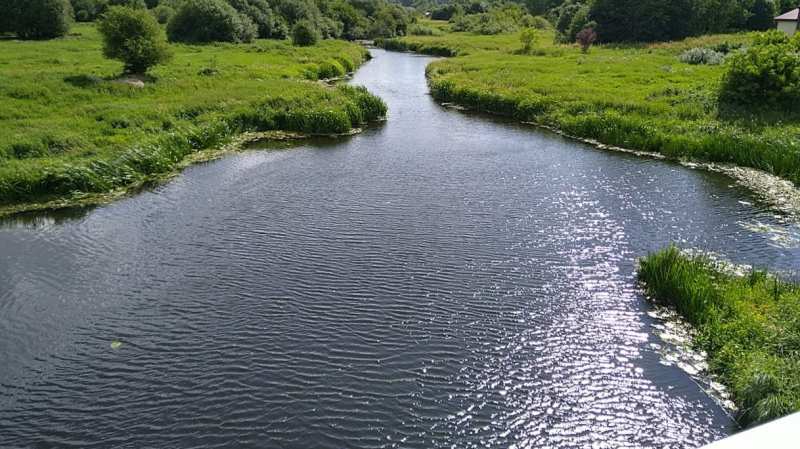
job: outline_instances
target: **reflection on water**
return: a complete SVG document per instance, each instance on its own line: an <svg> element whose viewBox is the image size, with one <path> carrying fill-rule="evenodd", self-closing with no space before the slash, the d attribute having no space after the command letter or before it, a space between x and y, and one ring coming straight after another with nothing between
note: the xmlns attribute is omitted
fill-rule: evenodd
<svg viewBox="0 0 800 449"><path fill-rule="evenodd" d="M798 229L747 203L748 195L723 176L684 169L678 165L602 151L514 123L448 110L430 102L423 77L427 58L375 51L377 57L355 76L390 104L389 121L348 138L282 143L190 168L168 184L66 221L4 227L0 241L0 446L153 447L553 447L697 447L734 431L733 421L677 365L664 365L650 310L634 284L635 259L672 241L721 254L732 261L787 270L800 265L797 246L768 244L775 234L797 235Z"/></svg>

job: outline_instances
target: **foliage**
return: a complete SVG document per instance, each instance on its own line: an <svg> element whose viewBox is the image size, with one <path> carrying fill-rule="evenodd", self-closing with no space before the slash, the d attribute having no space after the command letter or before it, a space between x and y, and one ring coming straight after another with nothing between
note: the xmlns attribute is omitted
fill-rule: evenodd
<svg viewBox="0 0 800 449"><path fill-rule="evenodd" d="M144 0L108 0L108 6L120 6L127 7L133 9L144 10L148 8L148 6Z"/></svg>
<svg viewBox="0 0 800 449"><path fill-rule="evenodd" d="M287 36L287 27L283 18L273 12L266 0L227 0L227 2L243 16L247 18L256 25L258 37L263 38L285 39Z"/></svg>
<svg viewBox="0 0 800 449"><path fill-rule="evenodd" d="M338 0L329 5L328 16L335 20L339 21L342 25L342 38L350 40L364 38L364 22L358 10L351 5L341 0Z"/></svg>
<svg viewBox="0 0 800 449"><path fill-rule="evenodd" d="M431 11L431 18L435 20L444 20L449 21L455 16L459 15L463 15L464 9L461 5L453 3L445 3Z"/></svg>
<svg viewBox="0 0 800 449"><path fill-rule="evenodd" d="M229 4L222 0L194 0L184 4L168 24L167 29L167 34L169 41L187 43L230 42L251 42L257 34L258 30L255 24L247 17L240 14Z"/></svg>
<svg viewBox="0 0 800 449"><path fill-rule="evenodd" d="M738 105L796 110L800 97L800 47L800 33L791 38L776 29L758 35L752 46L745 51L734 53L729 62L727 70L722 78L720 102Z"/></svg>
<svg viewBox="0 0 800 449"><path fill-rule="evenodd" d="M319 34L315 27L309 21L299 21L294 26L291 33L292 39L292 44L296 46L312 46L316 44L319 39Z"/></svg>
<svg viewBox="0 0 800 449"><path fill-rule="evenodd" d="M707 352L710 368L732 392L734 401L740 409L739 420L743 425L756 425L800 409L800 359L797 355L800 348L800 328L797 324L797 318L800 314L800 285L783 281L763 270L753 270L743 277L730 274L707 257L687 255L673 245L662 251L651 254L639 261L638 276L650 297L656 301L674 307L697 329L698 335L694 343Z"/></svg>
<svg viewBox="0 0 800 449"><path fill-rule="evenodd" d="M754 0L753 6L750 10L751 15L745 23L745 29L751 30L764 31L771 29L775 27L774 18L777 14L776 4L771 0Z"/></svg>
<svg viewBox="0 0 800 449"><path fill-rule="evenodd" d="M159 24L167 24L176 14L176 10L168 6L164 5L159 5L151 10L154 16Z"/></svg>
<svg viewBox="0 0 800 449"><path fill-rule="evenodd" d="M693 65L718 65L724 63L725 60L724 55L712 49L695 47L682 53L678 58L681 62Z"/></svg>
<svg viewBox="0 0 800 449"><path fill-rule="evenodd" d="M523 52L529 52L533 45L537 44L540 39L540 34L536 29L532 28L526 28L521 30L519 36L520 40L523 45Z"/></svg>
<svg viewBox="0 0 800 449"><path fill-rule="evenodd" d="M358 95L304 80L306 68L333 59L343 67L356 68L368 54L363 47L332 39L311 47L293 47L289 41L260 40L252 44L221 44L210 46L175 46L174 63L152 67L151 80L143 89L112 81L119 72L119 63L101 58L101 39L94 25L78 24L71 38L42 42L0 41L0 78L6 80L0 89L0 166L0 207L27 202L38 202L102 192L147 181L158 174L174 171L186 163L185 159L204 148L214 148L243 132L276 130L329 133L346 132L373 116L374 105ZM211 66L215 76L199 75Z"/></svg>
<svg viewBox="0 0 800 449"><path fill-rule="evenodd" d="M99 18L106 10L108 6L108 0L70 0L75 14L76 21L81 22L92 22Z"/></svg>
<svg viewBox="0 0 800 449"><path fill-rule="evenodd" d="M576 41L581 47L583 53L588 53L589 49L593 44L597 37L597 35L593 28L589 27L590 28L585 28L576 34Z"/></svg>
<svg viewBox="0 0 800 449"><path fill-rule="evenodd" d="M657 0L595 0L591 8L591 17L597 24L598 38L604 42L649 42L679 40L693 34L690 21L686 19L692 16L693 7L692 0L675 0L671 1Z"/></svg>
<svg viewBox="0 0 800 449"><path fill-rule="evenodd" d="M166 62L172 57L172 53L154 16L145 10L136 10L119 6L111 6L98 25L98 30L102 37L103 42L102 51L104 57L123 61L125 71L132 73L144 73L153 66Z"/></svg>
<svg viewBox="0 0 800 449"><path fill-rule="evenodd" d="M4 26L21 38L26 39L46 39L64 36L68 33L74 19L74 13L69 0L5 0L0 6L0 15L5 16L8 23Z"/></svg>

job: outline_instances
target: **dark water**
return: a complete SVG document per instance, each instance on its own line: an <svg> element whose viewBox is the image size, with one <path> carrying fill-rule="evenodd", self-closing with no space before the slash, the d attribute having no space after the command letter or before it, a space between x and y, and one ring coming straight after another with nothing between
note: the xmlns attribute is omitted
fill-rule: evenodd
<svg viewBox="0 0 800 449"><path fill-rule="evenodd" d="M716 252L733 261L783 269L800 266L796 226L783 224L756 206L727 178L666 163L606 152L519 125L444 109L428 98L422 69L431 59L374 51L375 57L355 78L388 101L389 121L348 139L304 143L295 149L248 152L190 168L172 183L94 211L6 219L0 232L0 447L283 447L542 448L696 447L733 432L734 423L684 371L662 364L649 307L634 285L634 259L673 241Z"/></svg>

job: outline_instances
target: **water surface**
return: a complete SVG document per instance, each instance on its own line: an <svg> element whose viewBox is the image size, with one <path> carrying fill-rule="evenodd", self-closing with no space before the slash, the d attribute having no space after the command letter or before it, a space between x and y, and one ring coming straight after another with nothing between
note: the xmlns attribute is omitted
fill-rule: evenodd
<svg viewBox="0 0 800 449"><path fill-rule="evenodd" d="M375 57L354 78L388 101L389 120L354 137L306 142L288 149L255 150L189 168L175 180L141 195L83 213L25 216L5 220L0 231L0 447L164 447L545 448L697 447L735 431L733 420L686 373L663 362L650 308L635 286L635 259L673 242L718 253L732 261L785 270L800 266L799 230L752 204L749 193L724 176L686 169L675 164L604 151L508 121L450 110L434 104L427 94L423 71L430 58L373 50Z"/></svg>

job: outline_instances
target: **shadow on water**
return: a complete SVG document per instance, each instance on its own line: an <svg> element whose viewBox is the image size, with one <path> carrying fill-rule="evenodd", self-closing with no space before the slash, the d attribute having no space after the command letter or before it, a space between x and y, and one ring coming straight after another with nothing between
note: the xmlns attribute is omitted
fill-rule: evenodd
<svg viewBox="0 0 800 449"><path fill-rule="evenodd" d="M0 231L24 229L29 230L38 230L66 223L71 221L83 219L88 213L95 209L95 206L76 206L74 207L66 207L58 209L41 211L23 212L8 216L0 217Z"/></svg>

